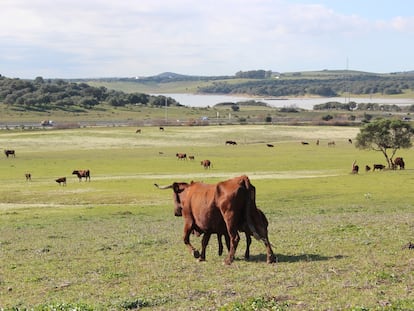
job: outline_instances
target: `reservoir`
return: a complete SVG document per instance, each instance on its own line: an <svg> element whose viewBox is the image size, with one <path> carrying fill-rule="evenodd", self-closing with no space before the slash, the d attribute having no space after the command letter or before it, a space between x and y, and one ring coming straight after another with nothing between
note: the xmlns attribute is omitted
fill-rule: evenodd
<svg viewBox="0 0 414 311"><path fill-rule="evenodd" d="M190 107L212 107L218 103L231 102L238 103L236 102L251 100L259 101L267 103L269 106L277 108L294 107L308 110L312 110L314 105L323 104L329 102L333 102L346 103L350 102L361 103L373 103L391 105L414 105L414 99L394 98L366 97L346 98L342 97L324 98L268 98L235 96L231 95L212 95L190 94L182 94L178 93L176 94L151 94L154 95L160 95L173 98L182 105Z"/></svg>

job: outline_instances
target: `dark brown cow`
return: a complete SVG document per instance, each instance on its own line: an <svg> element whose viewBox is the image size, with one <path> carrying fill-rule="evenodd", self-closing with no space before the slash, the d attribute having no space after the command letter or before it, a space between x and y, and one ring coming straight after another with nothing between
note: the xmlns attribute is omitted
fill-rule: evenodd
<svg viewBox="0 0 414 311"><path fill-rule="evenodd" d="M4 150L4 152L7 158L11 155L11 156L15 157L15 150Z"/></svg>
<svg viewBox="0 0 414 311"><path fill-rule="evenodd" d="M29 173L25 173L26 182L27 181L31 181L31 174Z"/></svg>
<svg viewBox="0 0 414 311"><path fill-rule="evenodd" d="M227 145L237 145L236 141L228 140L224 143Z"/></svg>
<svg viewBox="0 0 414 311"><path fill-rule="evenodd" d="M136 132L137 133L141 134L139 133L141 133L141 129L137 129Z"/></svg>
<svg viewBox="0 0 414 311"><path fill-rule="evenodd" d="M183 160L187 160L187 155L184 153L176 153L176 155L177 159L181 160L185 159Z"/></svg>
<svg viewBox="0 0 414 311"><path fill-rule="evenodd" d="M211 161L209 160L203 160L202 162L201 160L201 164L205 169L209 169L211 166Z"/></svg>
<svg viewBox="0 0 414 311"><path fill-rule="evenodd" d="M195 156L191 155L187 158L189 158L189 160L195 160Z"/></svg>
<svg viewBox="0 0 414 311"><path fill-rule="evenodd" d="M245 254L244 256L246 260L249 260L250 256L250 247L252 239L251 240L252 233L246 224L245 224L241 230L240 231L245 233L246 241L246 247ZM225 239L226 245L228 252L230 249L230 243L228 235L225 228L224 227L222 233L217 233L219 248L218 252L221 257L223 251L223 247L222 238L224 235ZM268 221L266 217L263 212L259 209L257 209L258 213L259 213L262 220L263 225L265 226L267 232L268 225Z"/></svg>
<svg viewBox="0 0 414 311"><path fill-rule="evenodd" d="M393 161L392 162L393 169L396 169L398 167L401 169L405 169L405 163L402 157L398 157Z"/></svg>
<svg viewBox="0 0 414 311"><path fill-rule="evenodd" d="M161 189L166 189L173 188L174 194L175 216L183 216L184 220L184 234L183 239L185 244L193 255L201 261L205 261L205 253L211 234L217 233L222 234L224 226L229 239L229 252L225 260L225 264L231 264L234 259L236 249L240 238L238 232L249 228L252 235L264 242L267 250L267 262L272 263L276 261L268 237L267 227L264 222L256 206L255 199L255 188L250 182L248 176L241 176L214 184L207 184L199 182L186 183L182 182L176 182L171 185L163 187L156 186ZM190 234L195 231L203 233L201 254L190 244Z"/></svg>
<svg viewBox="0 0 414 311"><path fill-rule="evenodd" d="M78 179L79 177L79 182L83 179L81 178L85 178L85 181L90 181L90 170L88 169L84 170L74 170L72 173L72 175L77 175Z"/></svg>
<svg viewBox="0 0 414 311"><path fill-rule="evenodd" d="M385 167L385 165L381 164L373 164L373 171L378 170L383 170Z"/></svg>
<svg viewBox="0 0 414 311"><path fill-rule="evenodd" d="M354 174L358 174L359 170L359 166L355 163L357 162L355 160L352 165L352 173Z"/></svg>
<svg viewBox="0 0 414 311"><path fill-rule="evenodd" d="M275 146L272 144L266 144L266 146L271 148Z"/></svg>
<svg viewBox="0 0 414 311"><path fill-rule="evenodd" d="M59 185L63 184L61 185L66 186L66 177L62 177L55 180Z"/></svg>

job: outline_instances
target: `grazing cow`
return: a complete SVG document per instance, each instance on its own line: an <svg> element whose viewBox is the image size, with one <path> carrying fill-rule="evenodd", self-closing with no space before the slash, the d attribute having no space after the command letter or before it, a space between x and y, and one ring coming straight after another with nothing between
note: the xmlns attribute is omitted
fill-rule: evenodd
<svg viewBox="0 0 414 311"><path fill-rule="evenodd" d="M59 185L67 186L66 185L66 177L62 177L55 180Z"/></svg>
<svg viewBox="0 0 414 311"><path fill-rule="evenodd" d="M189 160L195 160L195 156L191 155L187 158L189 158Z"/></svg>
<svg viewBox="0 0 414 311"><path fill-rule="evenodd" d="M302 141L301 144L304 145L309 145L309 143L305 141Z"/></svg>
<svg viewBox="0 0 414 311"><path fill-rule="evenodd" d="M25 173L26 182L27 181L31 181L31 173Z"/></svg>
<svg viewBox="0 0 414 311"><path fill-rule="evenodd" d="M393 169L396 169L398 167L401 169L405 169L405 163L402 157L396 157L394 161L390 161L392 162Z"/></svg>
<svg viewBox="0 0 414 311"><path fill-rule="evenodd" d="M161 131L164 131L164 127L159 127L160 132Z"/></svg>
<svg viewBox="0 0 414 311"><path fill-rule="evenodd" d="M352 140L353 139L348 139L348 141L351 145L353 143Z"/></svg>
<svg viewBox="0 0 414 311"><path fill-rule="evenodd" d="M328 141L328 146L331 147L331 146L335 146L335 141L330 141L329 143Z"/></svg>
<svg viewBox="0 0 414 311"><path fill-rule="evenodd" d="M201 164L205 169L209 169L211 166L211 161L209 160L203 160L202 162L201 160Z"/></svg>
<svg viewBox="0 0 414 311"><path fill-rule="evenodd" d="M72 175L77 175L78 179L79 177L79 182L81 182L82 178L85 178L85 181L88 181L88 178L90 182L90 170L88 169L85 170L74 170L72 173Z"/></svg>
<svg viewBox="0 0 414 311"><path fill-rule="evenodd" d="M365 171L367 172L371 170L371 167L367 165L365 167Z"/></svg>
<svg viewBox="0 0 414 311"><path fill-rule="evenodd" d="M275 146L272 144L266 144L266 146L271 148Z"/></svg>
<svg viewBox="0 0 414 311"><path fill-rule="evenodd" d="M8 158L10 154L12 156L15 157L15 150L4 150L4 152L7 158Z"/></svg>
<svg viewBox="0 0 414 311"><path fill-rule="evenodd" d="M238 232L248 228L254 237L263 241L267 250L267 262L272 263L276 261L268 237L267 228L257 208L255 201L255 188L250 182L248 176L241 176L214 184L207 184L199 182L191 182L190 184L182 182L174 182L172 185L161 187L156 184L154 185L161 189L173 189L174 194L175 216L183 216L184 220L184 233L183 237L184 243L193 255L201 261L205 261L205 253L211 234L217 233L222 234L224 226L225 226L229 241L229 252L225 260L225 264L231 264L234 259L236 249L240 238ZM195 231L203 233L201 254L190 244L190 234Z"/></svg>
<svg viewBox="0 0 414 311"><path fill-rule="evenodd" d="M251 240L252 233L249 229L248 226L244 226L240 231L245 233L246 241L246 247L245 254L244 256L245 260L249 260L250 256L250 247L252 239ZM219 248L218 253L221 257L223 250L222 236L226 237L225 238L226 245L228 252L230 249L230 243L228 235L226 231L226 228L224 227L222 232L217 234ZM268 221L266 217L262 211L258 208L257 210L267 231L268 225Z"/></svg>
<svg viewBox="0 0 414 311"><path fill-rule="evenodd" d="M177 159L181 160L185 159L183 160L187 160L187 155L184 153L176 153L176 155Z"/></svg>
<svg viewBox="0 0 414 311"><path fill-rule="evenodd" d="M141 134L139 133L141 133L141 129L137 129L136 132L137 133Z"/></svg>
<svg viewBox="0 0 414 311"><path fill-rule="evenodd" d="M385 167L385 165L379 164L373 164L373 171L377 170L375 169L379 170L383 170Z"/></svg>
<svg viewBox="0 0 414 311"><path fill-rule="evenodd" d="M228 140L225 142L225 145L237 145L236 141Z"/></svg>
<svg viewBox="0 0 414 311"><path fill-rule="evenodd" d="M356 161L354 161L352 165L352 174L358 174L359 170L359 166L357 164L356 166Z"/></svg>

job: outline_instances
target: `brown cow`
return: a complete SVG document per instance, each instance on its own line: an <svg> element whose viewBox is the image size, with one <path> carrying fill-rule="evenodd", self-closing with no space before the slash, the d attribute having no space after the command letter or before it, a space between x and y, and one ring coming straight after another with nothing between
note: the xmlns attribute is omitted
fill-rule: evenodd
<svg viewBox="0 0 414 311"><path fill-rule="evenodd" d="M59 185L63 184L61 185L66 186L66 177L62 177L55 180Z"/></svg>
<svg viewBox="0 0 414 311"><path fill-rule="evenodd" d="M12 156L15 157L15 150L4 150L4 152L7 158L8 158L10 154Z"/></svg>
<svg viewBox="0 0 414 311"><path fill-rule="evenodd" d="M193 255L201 261L205 261L205 253L211 234L217 233L222 234L224 226L229 239L229 252L225 260L225 264L231 264L234 259L236 249L240 238L238 232L245 230L246 226L255 238L262 240L266 246L267 252L267 262L272 263L276 261L268 237L267 227L264 222L256 206L255 199L255 188L250 182L249 178L245 175L214 184L207 184L199 182L186 183L182 182L175 182L171 185L163 187L156 186L161 189L166 189L173 188L174 194L175 216L183 216L184 220L184 234L183 239L185 244ZM201 254L190 244L190 234L195 231L204 234L202 240L202 250Z"/></svg>
<svg viewBox="0 0 414 311"><path fill-rule="evenodd" d="M184 153L176 153L176 155L177 159L181 160L185 159L183 160L187 160L187 155Z"/></svg>
<svg viewBox="0 0 414 311"><path fill-rule="evenodd" d="M83 179L81 178L85 178L85 181L88 181L88 178L90 182L90 170L88 169L85 170L74 170L72 173L72 175L77 175L78 179L79 177L79 182Z"/></svg>
<svg viewBox="0 0 414 311"><path fill-rule="evenodd" d="M398 166L401 169L405 169L405 163L402 157L396 157L394 161L390 161L392 162L392 165L393 169L397 169Z"/></svg>
<svg viewBox="0 0 414 311"><path fill-rule="evenodd" d="M135 133L139 133L140 134L141 133L141 129L137 129Z"/></svg>
<svg viewBox="0 0 414 311"><path fill-rule="evenodd" d="M202 162L201 160L201 164L205 169L209 169L211 166L211 161L209 160L203 160Z"/></svg>

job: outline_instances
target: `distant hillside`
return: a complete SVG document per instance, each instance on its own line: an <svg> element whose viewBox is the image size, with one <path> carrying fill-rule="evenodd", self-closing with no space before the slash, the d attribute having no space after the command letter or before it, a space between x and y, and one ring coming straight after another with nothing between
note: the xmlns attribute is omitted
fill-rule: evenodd
<svg viewBox="0 0 414 311"><path fill-rule="evenodd" d="M158 107L168 105L179 105L174 99L161 96L153 96L141 93L127 93L108 89L104 87L93 87L83 82L76 83L59 80L45 80L39 77L34 80L11 79L0 75L0 104L5 104L12 107L16 110L29 111L44 111L59 110L73 112L84 112L88 110L107 105L115 107L120 107L130 105L141 105Z"/></svg>
<svg viewBox="0 0 414 311"><path fill-rule="evenodd" d="M86 81L95 85L113 86L117 89L129 85L130 90L136 89L145 90L150 93L194 93L217 94L241 94L266 97L295 96L315 96L332 97L344 94L365 95L395 95L410 93L414 90L414 71L398 72L383 74L346 70L331 70L296 72L281 73L262 70L253 70L251 71L239 72L232 76L192 76L166 72L155 76L134 78L105 78ZM128 83L123 85L120 83Z"/></svg>

